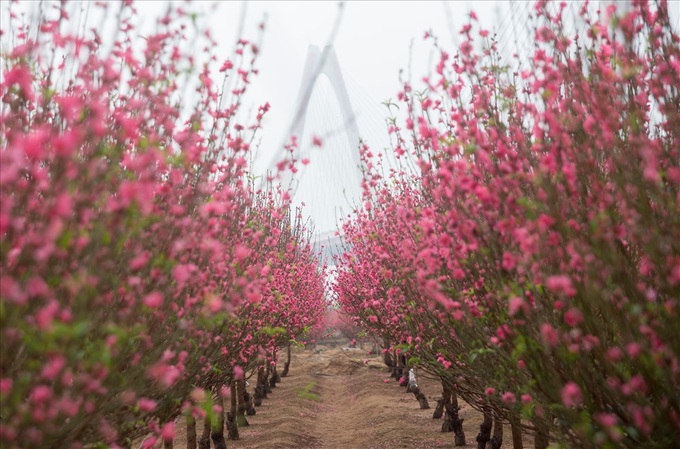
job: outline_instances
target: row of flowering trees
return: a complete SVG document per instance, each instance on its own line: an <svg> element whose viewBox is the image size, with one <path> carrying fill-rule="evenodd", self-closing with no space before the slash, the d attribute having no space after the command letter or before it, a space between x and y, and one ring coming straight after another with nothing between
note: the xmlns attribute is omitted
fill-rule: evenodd
<svg viewBox="0 0 680 449"><path fill-rule="evenodd" d="M206 389L227 397L231 383L259 365L275 361L277 347L317 326L324 310L324 279L300 220L291 219L288 199L274 191L256 191L247 170L254 140L268 106L262 106L250 124L237 115L250 78L255 72L256 44L240 39L233 58L221 64L224 80L216 84L211 35L192 30L196 15L172 6L141 44L132 2L88 4L87 14L113 17L107 8L116 8L115 39L101 35L82 14L71 17L68 3L41 3L39 20L26 25L14 3L3 10L11 15L11 36L3 31L1 103L0 167L0 444L3 448L129 446L135 438L151 434L144 447L174 437L174 419L182 413L189 418L212 416L215 410ZM195 52L199 47L209 57L204 62Z"/></svg>
<svg viewBox="0 0 680 449"><path fill-rule="evenodd" d="M566 34L565 5L540 1L534 10L534 52L514 70L502 61L488 32L480 30L484 48L476 51L473 25L463 28L464 41L455 56L442 51L435 72L419 86L406 85L399 98L408 111L406 123L392 122L394 167L383 166L364 151L366 166L364 208L343 228L350 251L344 255L335 288L340 305L367 330L410 356L410 361L440 376L445 386L479 409L513 425L514 447L521 447L520 429L534 433L537 448L552 442L572 448L633 447L664 448L680 446L680 336L678 332L680 283L680 40L669 19L667 2L639 2L623 12L612 6L591 19L586 1L581 11L582 35ZM487 447L489 420L478 437L479 447ZM489 447L499 447L502 434L498 428Z"/></svg>

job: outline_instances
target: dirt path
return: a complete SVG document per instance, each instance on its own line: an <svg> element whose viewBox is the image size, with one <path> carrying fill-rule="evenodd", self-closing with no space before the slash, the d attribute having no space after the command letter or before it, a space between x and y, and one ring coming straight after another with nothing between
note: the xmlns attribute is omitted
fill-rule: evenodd
<svg viewBox="0 0 680 449"><path fill-rule="evenodd" d="M357 441L357 430L361 428L362 420L358 413L351 407L356 400L356 396L351 393L351 378L339 375L319 375L319 385L322 401L311 427L310 434L314 436L321 447L337 448L346 447L354 441Z"/></svg>
<svg viewBox="0 0 680 449"><path fill-rule="evenodd" d="M389 375L379 356L368 355L366 351L356 349L328 348L319 346L316 350L294 351L289 373L257 410L257 414L248 418L250 425L239 429L240 441L227 441L228 449L306 448L321 449L453 448L453 433L440 433L442 421L432 419L432 410L420 410L418 403L412 394L407 393L392 380L383 382ZM482 416L466 404L462 404L461 413L467 438L467 448L477 448L475 440ZM421 375L419 383L433 408L440 393L440 386L434 381ZM178 434L173 448L182 449L186 447L184 426L178 424ZM511 448L510 433L506 428L504 449ZM530 439L525 442L525 448L533 447Z"/></svg>
<svg viewBox="0 0 680 449"><path fill-rule="evenodd" d="M318 384L320 392L320 404L311 428L310 434L314 436L319 446L325 448L334 448L355 447L358 441L370 441L372 430L371 426L366 424L370 421L372 410L377 404L368 404L369 395L363 394L362 386L357 380L362 376L356 375L356 371L368 369L361 363L350 356L356 355L357 351L348 350L341 353L337 351L330 351L321 354L325 367L314 374L318 379Z"/></svg>

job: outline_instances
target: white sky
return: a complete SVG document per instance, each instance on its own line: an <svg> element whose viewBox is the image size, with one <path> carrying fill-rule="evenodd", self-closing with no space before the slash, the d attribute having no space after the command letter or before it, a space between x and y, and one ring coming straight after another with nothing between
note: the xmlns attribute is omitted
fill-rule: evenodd
<svg viewBox="0 0 680 449"><path fill-rule="evenodd" d="M445 2L407 2L363 1L345 3L339 30L333 42L338 59L347 82L375 101L377 111L382 112L381 102L389 98L394 98L399 89L399 70L408 68L412 41L413 45L413 67L422 75L427 67L431 47L422 40L425 30L431 30L443 40L451 42L451 33L447 26ZM229 54L229 45L234 42L241 15L241 8L246 7L245 35L251 34L266 13L267 26L259 62L260 74L252 85L253 102L269 101L272 108L266 121L262 152L267 152L271 146L277 147L283 139L293 113L309 45L325 46L339 13L338 2L286 2L224 2L212 17L217 37L224 36L225 56ZM456 31L467 21L467 13L473 5L481 19L487 20L490 28L497 9L501 15L507 10L507 2L460 2L449 2L448 6Z"/></svg>
<svg viewBox="0 0 680 449"><path fill-rule="evenodd" d="M415 81L435 65L429 62L433 47L422 39L426 31L432 31L446 47L453 51L452 42L458 31L468 21L468 13L473 7L481 21L490 29L509 12L509 2L478 2L406 1L396 2L376 1L346 2L340 12L339 2L283 1L258 2L223 2L209 15L207 24L220 44L218 60L229 57L240 28L248 38L256 35L258 25L266 15L266 28L258 62L260 73L251 83L249 100L254 108L267 101L272 107L266 118L255 172L262 173L284 141L296 109L296 103L309 45L315 45L321 48L328 42L336 20L341 19L338 31L332 42L354 107L362 117L358 118L360 132L375 147L387 146L386 127L383 120L388 110L380 103L395 96L400 89L399 70L413 67ZM305 203L305 213L312 217L317 231L327 232L335 228L337 218L349 212L353 204L357 204L360 194L358 186L336 185L341 176L332 171L349 171L351 158L335 154L320 161L312 155L310 165L302 168L305 182L300 183L294 204ZM142 15L152 16L163 11L166 6L166 2L140 2L136 4ZM308 119L305 134L321 134L324 120ZM341 140L329 139L323 149L314 149L316 155L334 150L343 151ZM339 116L337 107L329 106L329 115ZM245 23L240 23L245 6ZM325 129L338 127L327 124Z"/></svg>
<svg viewBox="0 0 680 449"><path fill-rule="evenodd" d="M468 20L469 10L474 9L482 25L491 31L498 29L505 30L500 43L508 42L510 46L517 34L522 32L524 14L531 9L534 2L522 1L349 1L344 4L341 23L333 44L355 108L372 109L368 114L373 121L359 130L361 134L377 135L384 131L382 120L386 111L379 103L395 96L400 89L399 70L411 67L416 81L435 65L430 61L432 45L423 41L425 31L431 30L445 48L454 53L454 43L460 29ZM259 1L243 2L227 1L218 3L215 11L206 14L200 23L211 28L213 36L220 44L217 50L219 62L231 56L238 30L243 29L245 38L257 36L257 26L266 14L267 26L259 59L260 74L252 82L248 101L253 108L268 101L272 107L265 120L258 167L266 166L272 155L281 145L292 118L309 45L325 46L339 13L338 3L331 1ZM151 24L167 7L167 1L140 0L135 3L144 24ZM675 23L679 20L680 0L670 0ZM3 29L7 26L6 1L1 1L0 12ZM207 12L214 1L194 2ZM240 22L245 7L245 23ZM373 140L374 147L384 144ZM34 8L37 2L28 2Z"/></svg>

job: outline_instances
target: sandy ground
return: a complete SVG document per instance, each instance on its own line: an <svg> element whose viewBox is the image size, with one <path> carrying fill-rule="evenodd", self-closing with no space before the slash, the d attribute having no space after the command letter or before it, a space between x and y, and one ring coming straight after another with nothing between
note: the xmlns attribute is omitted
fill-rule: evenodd
<svg viewBox="0 0 680 449"><path fill-rule="evenodd" d="M453 448L453 433L440 433L442 419L433 420L432 415L437 399L441 394L440 384L421 375L418 384L429 399L431 410L421 410L415 397L394 381L383 382L390 374L379 356L371 356L364 350L319 345L315 350L294 350L289 373L257 410L257 415L248 417L250 426L239 428L240 440L226 442L229 449L280 448L326 448L330 449L391 448ZM482 419L481 414L462 402L460 414L463 419L468 448L477 448L475 440ZM174 443L174 449L185 449L186 435L183 422L178 422L177 437ZM510 429L506 427L503 448L511 448ZM533 441L526 437L525 448L533 447ZM200 438L201 427L199 422L198 430Z"/></svg>

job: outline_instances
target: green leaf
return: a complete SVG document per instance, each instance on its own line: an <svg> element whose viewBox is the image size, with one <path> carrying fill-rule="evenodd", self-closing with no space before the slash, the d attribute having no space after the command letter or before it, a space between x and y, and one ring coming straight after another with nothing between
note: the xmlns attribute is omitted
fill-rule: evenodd
<svg viewBox="0 0 680 449"><path fill-rule="evenodd" d="M467 144L465 145L464 146L464 152L466 155L470 155L475 154L478 148L477 145L473 144Z"/></svg>
<svg viewBox="0 0 680 449"><path fill-rule="evenodd" d="M312 392L311 390L316 386L316 382L311 382L307 383L303 389L298 391L298 396L315 401L319 401L321 397L317 394Z"/></svg>
<svg viewBox="0 0 680 449"><path fill-rule="evenodd" d="M69 248L73 239L73 232L71 229L67 229L59 238L57 242L58 247L65 250Z"/></svg>
<svg viewBox="0 0 680 449"><path fill-rule="evenodd" d="M263 327L260 331L265 334L269 336L285 335L287 332L285 328L281 327Z"/></svg>

